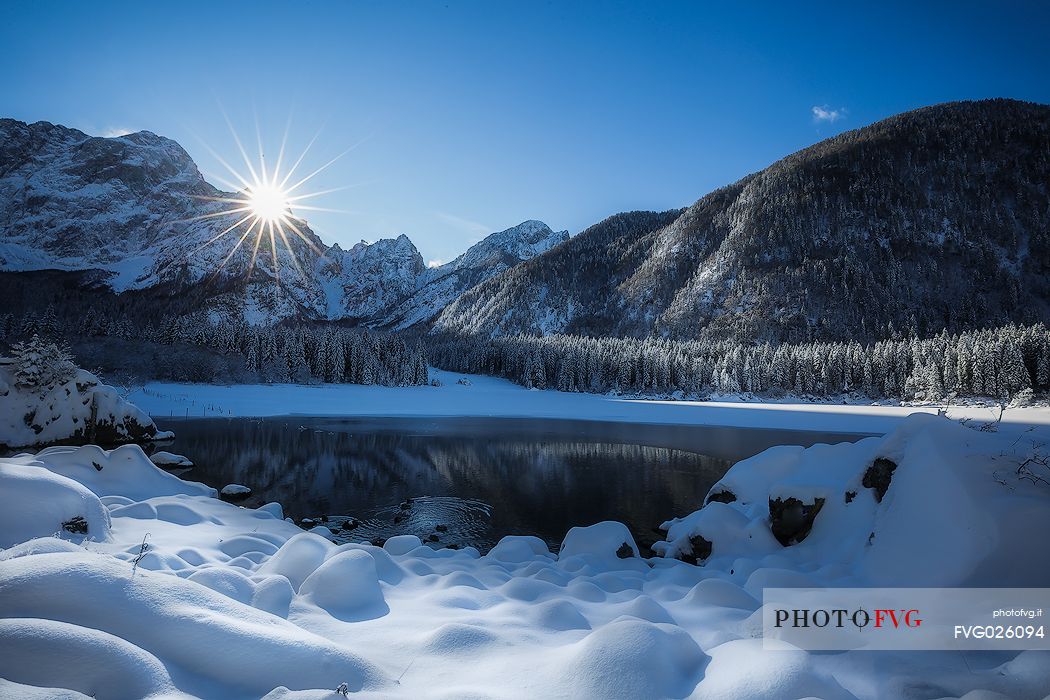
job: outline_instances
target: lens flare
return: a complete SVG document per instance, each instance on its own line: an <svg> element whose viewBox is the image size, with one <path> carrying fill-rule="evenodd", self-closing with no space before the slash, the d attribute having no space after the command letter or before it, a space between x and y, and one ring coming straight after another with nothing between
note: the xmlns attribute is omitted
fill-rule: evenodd
<svg viewBox="0 0 1050 700"><path fill-rule="evenodd" d="M301 211L340 211L303 204L304 200L346 189L351 186L302 193L302 186L354 148L348 149L309 174L293 182L292 179L317 137L310 142L287 172L282 173L288 132L286 128L274 169L268 169L260 135L258 161L253 163L227 116L226 121L247 170L244 174L232 166L202 140L204 147L234 176L235 182L213 175L209 176L235 191L221 196L206 196L197 198L226 205L219 210L184 220L191 221L224 217L237 220L202 245L198 250L207 247L228 236L237 236L237 241L214 273L219 274L247 240L252 250L248 273L254 270L260 249L266 241L272 255L273 275L279 278L278 241L286 249L295 268L303 270L292 243L296 238L320 256L323 252L312 237L304 233L301 227L301 218L295 214Z"/></svg>
<svg viewBox="0 0 1050 700"><path fill-rule="evenodd" d="M275 186L262 185L245 191L252 213L265 223L280 223L283 218L289 211L288 195L279 188Z"/></svg>

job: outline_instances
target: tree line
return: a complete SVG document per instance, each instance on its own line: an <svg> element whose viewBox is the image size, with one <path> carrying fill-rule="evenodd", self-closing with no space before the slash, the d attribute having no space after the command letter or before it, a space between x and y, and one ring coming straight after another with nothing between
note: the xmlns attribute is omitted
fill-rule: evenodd
<svg viewBox="0 0 1050 700"><path fill-rule="evenodd" d="M751 394L767 396L836 397L853 394L879 399L940 401L954 395L1008 400L1019 395L1050 390L1050 333L1044 324L941 334L925 339L887 340L864 345L854 342L743 345L730 341L679 341L660 338L597 338L567 335L498 337L490 339L443 337L429 343L429 353L435 365L456 371L503 376L527 387L583 392L704 396L722 394Z"/></svg>
<svg viewBox="0 0 1050 700"><path fill-rule="evenodd" d="M428 363L454 371L502 376L528 387L566 391L702 397L726 394L826 398L853 395L877 399L941 401L957 395L1009 400L1021 395L1050 391L1050 332L1045 324L1022 325L874 342L740 343L733 340L675 340L663 338L615 338L566 335L494 337L431 335L408 343L404 336L322 323L258 328L239 321L212 321L203 311L144 323L127 316L90 312L62 317L52 307L22 315L0 314L0 338L11 342L37 334L46 338L109 337L205 348L217 355L239 357L249 381L298 382L320 381L386 385L417 385L429 382ZM210 382L206 373L189 379Z"/></svg>
<svg viewBox="0 0 1050 700"><path fill-rule="evenodd" d="M358 328L346 328L328 324L307 324L276 327L256 327L243 322L211 318L202 312L160 319L157 323L139 321L128 315L110 315L89 310L78 316L59 316L54 306L48 306L42 313L30 312L19 317L0 313L0 340L13 341L35 335L65 342L73 339L108 337L131 341L151 341L172 346L190 344L226 356L241 356L246 377L254 381L283 382L321 382L387 385L416 385L429 383L427 354L421 343L409 344L400 336ZM212 381L206 368L189 368L185 378L198 381ZM171 362L200 362L200 354L182 358L172 352Z"/></svg>

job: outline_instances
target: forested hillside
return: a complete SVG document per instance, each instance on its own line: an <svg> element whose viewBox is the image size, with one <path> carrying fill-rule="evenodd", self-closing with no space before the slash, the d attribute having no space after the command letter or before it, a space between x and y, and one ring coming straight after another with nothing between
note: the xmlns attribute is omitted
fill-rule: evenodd
<svg viewBox="0 0 1050 700"><path fill-rule="evenodd" d="M597 336L724 340L744 342L878 341L1050 320L1050 106L1001 99L939 105L908 112L816 144L709 195L681 212L622 214L591 227L563 245L496 276L462 295L438 317L435 333L486 337L562 333Z"/></svg>

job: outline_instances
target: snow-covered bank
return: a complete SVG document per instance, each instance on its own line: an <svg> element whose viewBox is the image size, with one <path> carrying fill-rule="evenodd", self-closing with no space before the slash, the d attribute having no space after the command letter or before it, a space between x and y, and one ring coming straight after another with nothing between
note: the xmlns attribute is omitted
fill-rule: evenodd
<svg viewBox="0 0 1050 700"><path fill-rule="evenodd" d="M609 395L530 390L502 379L477 375L466 375L431 369L431 376L439 380L442 386L386 387L339 384L307 385L228 385L151 383L130 395L130 400L155 417L322 415L327 416L522 417L763 428L819 431L829 433L886 433L912 413L937 413L937 407L802 403L714 402L628 399ZM1002 417L1005 424L1050 426L1050 408L1009 408ZM982 423L996 420L999 410L979 406L951 407L950 417ZM469 383L458 383L465 376Z"/></svg>
<svg viewBox="0 0 1050 700"><path fill-rule="evenodd" d="M106 444L143 441L168 437L166 433L160 433L148 414L126 400L113 387L103 384L94 374L70 366L67 376L52 384L29 386L18 383L12 363L5 360L0 366L0 448L67 443L96 442Z"/></svg>
<svg viewBox="0 0 1050 700"><path fill-rule="evenodd" d="M0 697L214 697L331 698L337 686L370 698L910 698L957 698L981 690L981 697L1040 698L1050 691L1050 652L902 652L810 654L797 650L762 650L760 601L763 587L813 585L1049 585L1050 565L1037 535L1050 529L1050 488L1017 468L1040 451L1026 436L978 432L935 417L915 416L887 436L833 446L773 449L735 466L712 492L712 504L669 525L667 554L681 553L699 535L712 544L704 567L668 558L643 560L624 525L608 522L570 530L557 556L535 537L508 537L483 557L473 550L432 550L411 534L390 539L382 546L330 543L323 527L306 534L285 520L277 503L252 511L221 502L212 490L165 475L138 449L59 448L0 461L0 529L7 537L0 552L0 679ZM796 531L784 547L765 510L773 498L816 499L826 499L806 535ZM33 512L12 507L27 497L50 506Z"/></svg>

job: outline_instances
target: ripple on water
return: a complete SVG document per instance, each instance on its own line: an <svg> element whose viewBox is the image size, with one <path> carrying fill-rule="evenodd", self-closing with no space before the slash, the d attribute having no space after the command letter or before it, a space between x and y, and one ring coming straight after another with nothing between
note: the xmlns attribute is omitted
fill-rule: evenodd
<svg viewBox="0 0 1050 700"><path fill-rule="evenodd" d="M326 525L333 533L335 540L340 543L382 541L394 536L409 534L418 536L424 543L434 548L473 546L485 550L494 545L491 525L492 507L482 501L448 496L419 496L406 501L376 508L357 514L329 515ZM355 521L359 524L355 527L345 527Z"/></svg>

